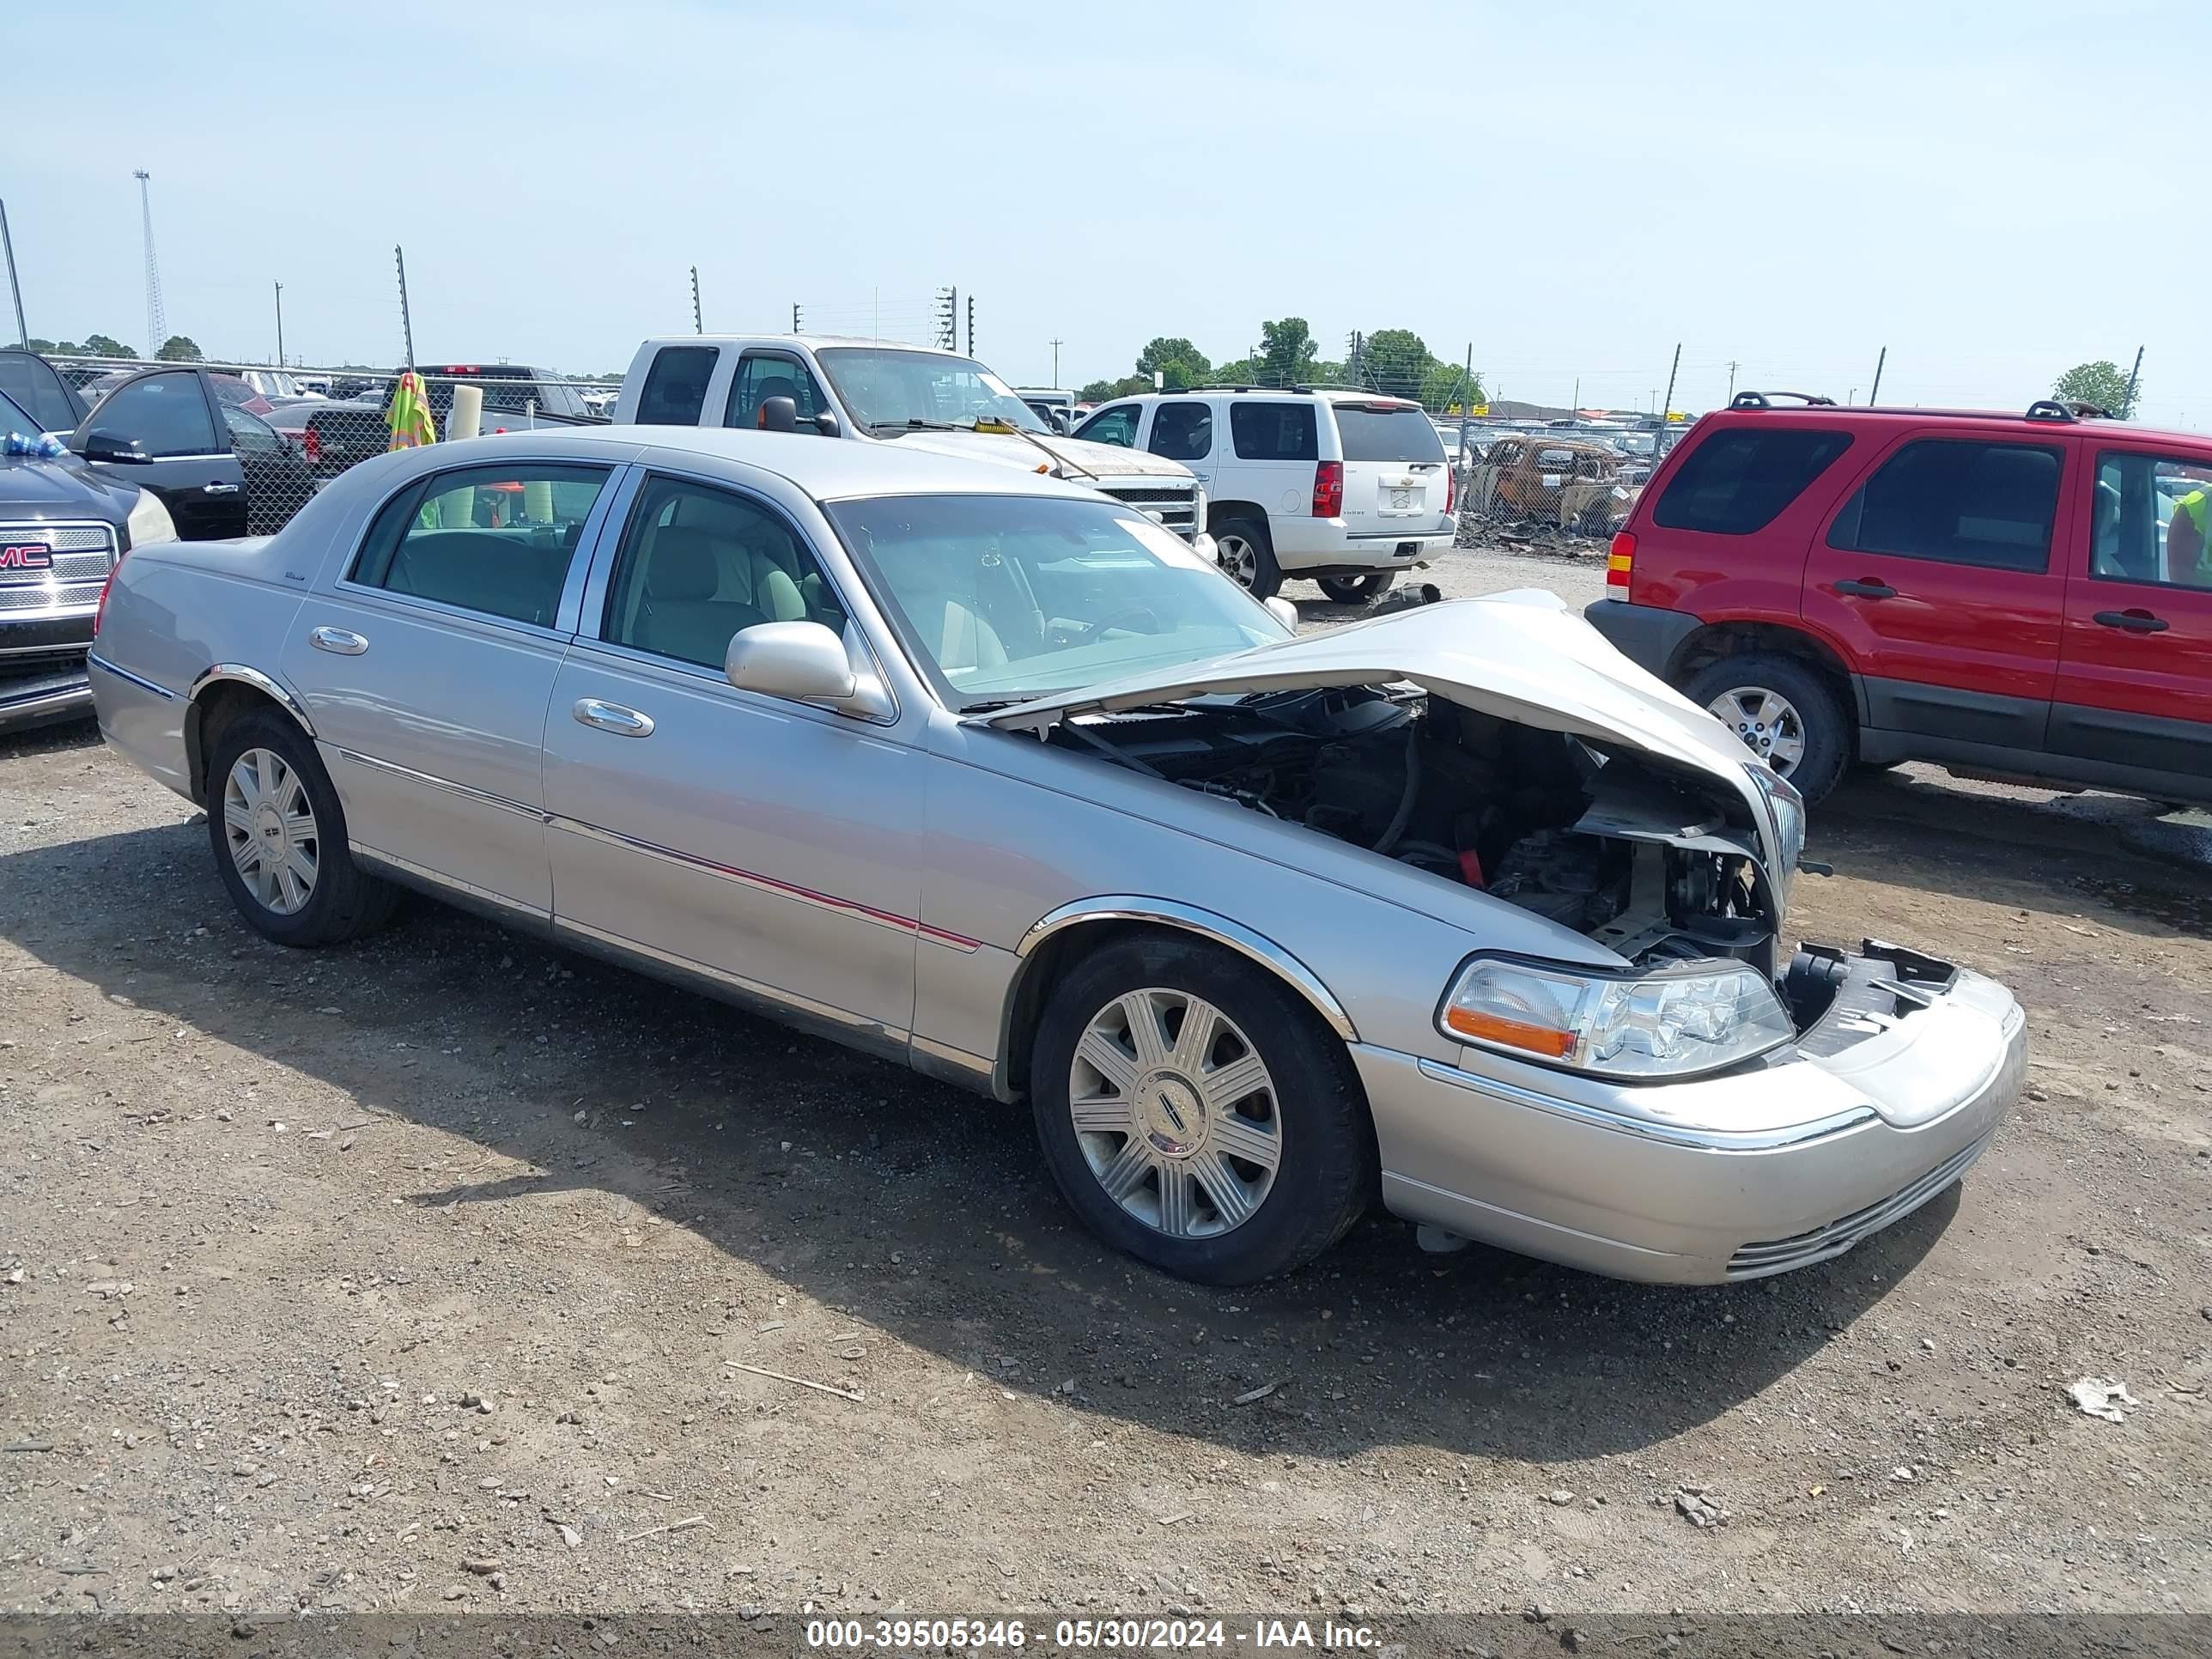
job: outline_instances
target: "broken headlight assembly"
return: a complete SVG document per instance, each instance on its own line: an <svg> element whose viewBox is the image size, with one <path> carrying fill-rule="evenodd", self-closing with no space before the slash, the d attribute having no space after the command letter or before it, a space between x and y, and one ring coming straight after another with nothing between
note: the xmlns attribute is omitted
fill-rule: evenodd
<svg viewBox="0 0 2212 1659"><path fill-rule="evenodd" d="M1713 1072L1756 1057L1796 1038L1796 1027L1772 986L1756 969L1729 958L1702 959L1649 971L1612 972L1497 957L1478 957L1463 965L1437 1009L1437 1028L1454 1041L1590 1074L1632 1082L1675 1079Z"/></svg>

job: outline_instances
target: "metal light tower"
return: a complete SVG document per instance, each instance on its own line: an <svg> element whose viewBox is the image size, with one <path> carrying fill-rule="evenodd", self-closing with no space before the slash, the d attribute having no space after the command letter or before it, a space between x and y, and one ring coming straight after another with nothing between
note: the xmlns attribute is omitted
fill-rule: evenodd
<svg viewBox="0 0 2212 1659"><path fill-rule="evenodd" d="M132 175L141 185L144 253L148 340L148 356L155 357L167 337L150 213L149 173L139 168Z"/></svg>

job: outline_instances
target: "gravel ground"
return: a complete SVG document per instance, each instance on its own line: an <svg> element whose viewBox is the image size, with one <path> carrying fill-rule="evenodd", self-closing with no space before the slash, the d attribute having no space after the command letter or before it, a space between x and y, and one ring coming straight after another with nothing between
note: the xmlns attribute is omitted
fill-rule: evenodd
<svg viewBox="0 0 2212 1659"><path fill-rule="evenodd" d="M1024 1116L425 903L364 946L309 956L268 945L233 919L195 814L75 729L0 742L0 1608L200 1609L278 1620L305 1609L1082 1613L1263 1610L1389 1620L1422 1611L2212 1609L2212 895L2198 826L2131 802L1959 783L1914 769L1851 785L1814 817L1812 850L1838 873L1799 883L1797 932L1847 940L1877 933L1944 952L2012 983L2035 1023L2030 1093L1965 1186L1838 1261L1763 1284L1689 1291L1622 1285L1482 1249L1432 1258L1384 1218L1288 1282L1227 1293L1167 1281L1094 1245L1049 1189ZM1457 551L1430 574L1454 595L1534 582L1579 601L1597 589L1596 562ZM2077 1410L2066 1386L2090 1376L2124 1382L2136 1404L2110 1422Z"/></svg>

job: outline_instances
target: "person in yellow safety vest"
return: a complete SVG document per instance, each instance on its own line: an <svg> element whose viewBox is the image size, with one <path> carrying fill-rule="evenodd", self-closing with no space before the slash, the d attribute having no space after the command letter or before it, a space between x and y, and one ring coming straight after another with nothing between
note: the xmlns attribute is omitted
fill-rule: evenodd
<svg viewBox="0 0 2212 1659"><path fill-rule="evenodd" d="M2203 485L2177 500L2167 532L2166 570L2168 580L2197 586L2212 587L2212 492Z"/></svg>

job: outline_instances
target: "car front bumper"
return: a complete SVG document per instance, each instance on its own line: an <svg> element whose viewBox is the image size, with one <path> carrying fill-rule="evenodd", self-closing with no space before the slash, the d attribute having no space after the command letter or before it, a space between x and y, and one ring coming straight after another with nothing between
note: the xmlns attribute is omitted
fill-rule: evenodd
<svg viewBox="0 0 2212 1659"><path fill-rule="evenodd" d="M2023 1086L2027 1051L2024 1014L1996 982L1961 969L1926 1006L1826 1054L1815 1054L1823 1024L1763 1064L1713 1078L1662 1085L1613 1085L1463 1049L1460 1066L1363 1044L1352 1048L1378 1133L1386 1205L1398 1216L1542 1258L1626 1279L1699 1285L1760 1277L1830 1259L1917 1209L1954 1182L1984 1149Z"/></svg>

